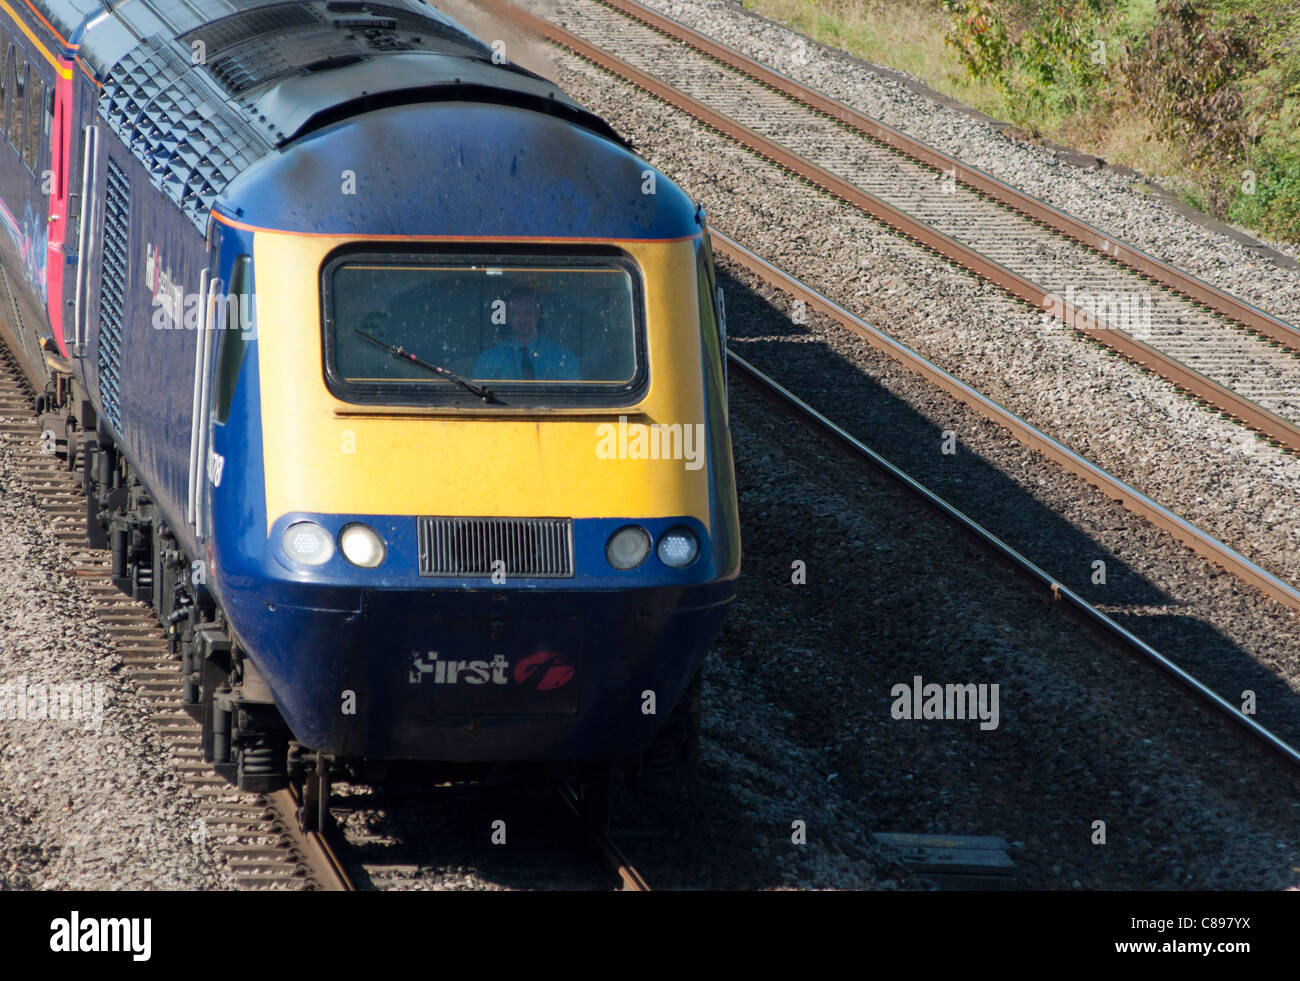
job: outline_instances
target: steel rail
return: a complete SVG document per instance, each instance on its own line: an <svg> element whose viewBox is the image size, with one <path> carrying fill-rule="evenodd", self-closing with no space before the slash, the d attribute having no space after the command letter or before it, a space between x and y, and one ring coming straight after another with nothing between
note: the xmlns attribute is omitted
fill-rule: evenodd
<svg viewBox="0 0 1300 981"><path fill-rule="evenodd" d="M1065 602L1069 608L1093 625L1152 663L1295 767L1300 768L1300 751L1241 711L1202 682L1052 576L1032 561L944 499L927 488L740 356L729 350L728 357L744 377L847 446L858 455L865 457L892 478L914 493L1040 585L1056 600Z"/></svg>
<svg viewBox="0 0 1300 981"><path fill-rule="evenodd" d="M298 809L303 804L299 787L292 783L285 789L266 796L276 810L307 865L311 870L323 891L352 892L356 890L324 831L302 830L298 820Z"/></svg>
<svg viewBox="0 0 1300 981"><path fill-rule="evenodd" d="M1300 428L1134 337L1077 308L1056 295L927 224L754 131L687 94L563 28L501 0L480 0L482 6L502 19L565 48L641 88L662 101L689 114L716 131L762 157L879 220L927 250L953 262L1035 308L1053 315L1076 333L1089 337L1148 371L1162 375L1179 390L1190 393L1278 445L1300 455Z"/></svg>
<svg viewBox="0 0 1300 981"><path fill-rule="evenodd" d="M605 831L588 826L587 830L594 844L610 867L619 877L622 891L649 892L651 888L646 880L624 855L612 839ZM574 816L580 820L584 820L581 805L572 787L566 784L559 787L559 795Z"/></svg>

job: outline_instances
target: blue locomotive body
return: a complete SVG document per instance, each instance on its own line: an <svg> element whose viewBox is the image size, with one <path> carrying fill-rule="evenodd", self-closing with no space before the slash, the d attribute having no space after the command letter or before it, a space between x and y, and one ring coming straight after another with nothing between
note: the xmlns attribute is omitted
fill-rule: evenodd
<svg viewBox="0 0 1300 981"><path fill-rule="evenodd" d="M118 585L152 604L173 635L191 711L203 720L205 755L244 788L277 787L295 760L421 759L446 763L585 763L637 757L657 738L691 732L692 686L734 594L740 553L725 392L725 337L701 211L595 118L540 77L504 63L447 17L421 1L206 3L206 14L146 0L113 8L88 0L30 0L4 24L9 51L4 99L23 107L0 177L1 252L18 316L4 326L43 394L40 408L62 451L85 467L90 540L111 548Z"/></svg>

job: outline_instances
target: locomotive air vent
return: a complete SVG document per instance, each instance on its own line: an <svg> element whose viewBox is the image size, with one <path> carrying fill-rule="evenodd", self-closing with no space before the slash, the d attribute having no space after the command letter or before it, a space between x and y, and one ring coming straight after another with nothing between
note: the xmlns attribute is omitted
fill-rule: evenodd
<svg viewBox="0 0 1300 981"><path fill-rule="evenodd" d="M261 156L269 145L220 99L220 90L191 73L192 64L173 49L168 38L147 38L115 64L102 87L98 108L100 114L147 167L153 185L166 194L200 229L204 229L212 204L228 182Z"/></svg>
<svg viewBox="0 0 1300 981"><path fill-rule="evenodd" d="M181 35L177 40L188 49L201 42L211 74L230 94L237 96L261 84L294 72L346 66L376 51L433 50L486 57L487 51L480 42L448 25L416 12L379 4L327 5L323 14L310 6L277 6L236 13Z"/></svg>
<svg viewBox="0 0 1300 981"><path fill-rule="evenodd" d="M350 29L362 29L395 30L398 26L395 18L363 17L334 18L332 22L335 27Z"/></svg>
<svg viewBox="0 0 1300 981"><path fill-rule="evenodd" d="M120 433L121 351L124 333L124 303L129 273L129 230L130 190L128 176L111 158L107 169L101 290L98 365L100 392L106 418L116 432Z"/></svg>
<svg viewBox="0 0 1300 981"><path fill-rule="evenodd" d="M195 41L200 41L205 47L205 54L210 59L222 50L251 41L264 35L281 34L305 27L322 23L321 18L312 7L305 5L285 4L251 10L222 18L198 28L180 37L181 43L192 50Z"/></svg>
<svg viewBox="0 0 1300 981"><path fill-rule="evenodd" d="M419 570L421 576L478 578L500 573L509 578L572 578L574 574L572 520L567 518L499 518L421 517L418 521Z"/></svg>

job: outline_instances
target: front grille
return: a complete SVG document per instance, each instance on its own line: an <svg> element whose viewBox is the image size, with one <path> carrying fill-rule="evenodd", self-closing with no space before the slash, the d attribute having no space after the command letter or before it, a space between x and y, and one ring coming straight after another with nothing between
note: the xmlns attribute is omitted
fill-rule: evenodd
<svg viewBox="0 0 1300 981"><path fill-rule="evenodd" d="M462 577L490 577L497 571L509 578L573 578L572 520L567 518L499 518L419 517L418 522L419 570L421 576Z"/></svg>

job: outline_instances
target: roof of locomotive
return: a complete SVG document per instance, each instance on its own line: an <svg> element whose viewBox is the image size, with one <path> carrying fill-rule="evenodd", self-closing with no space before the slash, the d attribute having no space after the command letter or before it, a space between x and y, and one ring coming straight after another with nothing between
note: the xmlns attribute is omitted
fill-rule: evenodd
<svg viewBox="0 0 1300 981"><path fill-rule="evenodd" d="M417 103L387 107L316 129L282 150L269 153L236 179L213 211L230 223L258 229L384 239L397 251L393 238L519 239L674 241L700 235L698 208L683 190L667 179L647 185L647 164L628 149L555 117L521 108L468 101L447 101L433 114Z"/></svg>
<svg viewBox="0 0 1300 981"><path fill-rule="evenodd" d="M98 112L150 171L151 179L201 228L212 206L232 179L274 150L344 118L387 106L449 100L490 102L540 110L622 143L610 127L546 80L512 64L493 64L492 51L453 19L421 0L203 0L202 5L184 0L138 0L114 5L103 0L36 0L50 23L76 51L84 67L101 85Z"/></svg>

